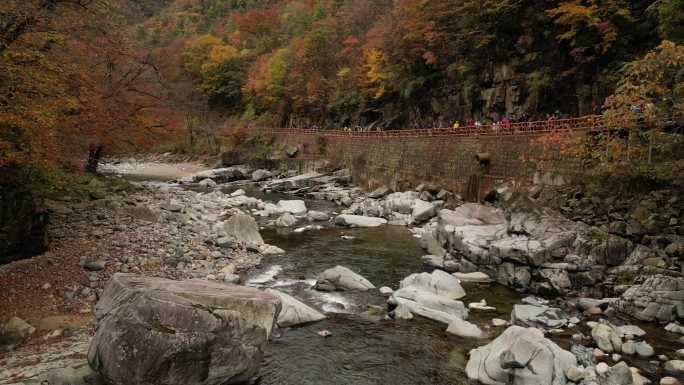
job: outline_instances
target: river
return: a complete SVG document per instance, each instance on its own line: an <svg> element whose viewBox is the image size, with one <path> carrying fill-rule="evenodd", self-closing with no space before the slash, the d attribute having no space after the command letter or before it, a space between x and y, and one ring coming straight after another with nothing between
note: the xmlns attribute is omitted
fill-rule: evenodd
<svg viewBox="0 0 684 385"><path fill-rule="evenodd" d="M328 319L317 323L277 330L267 348L264 362L258 377L258 385L342 384L467 384L464 368L469 350L485 344L505 330L491 326L493 318L509 319L513 305L521 302L521 294L497 284L463 284L467 296L461 300L467 304L485 299L496 311L471 311L469 319L485 331L487 338L478 340L462 338L446 333L446 325L418 317L407 321L395 321L388 318L387 297L376 290L365 292L321 292L312 289L316 276L326 269L339 265L345 266L364 276L377 287L386 286L396 290L401 280L411 274L428 270L420 259L425 253L410 230L403 226L386 226L368 229L346 229L325 222L322 228L312 231L297 232L292 228L276 228L268 225L268 221L260 219L264 240L285 250L285 254L265 257L259 267L249 272L243 283L258 288L273 288L287 292L307 304L324 312ZM628 320L648 331L648 341L660 352L672 357L678 346L657 326ZM136 168L130 177L135 180L170 180L175 176L164 167L151 167L147 170ZM294 199L286 195L260 192L254 184L232 185L221 189L228 194L239 188L245 189L248 195L274 202L280 199ZM590 333L585 324L580 324L577 328L550 337L565 349L569 348L572 333L579 331ZM629 364L642 368L649 377L662 373L648 360L634 357ZM340 209L329 202L306 200L307 208L330 213ZM318 334L323 331L330 332L326 338ZM175 177L187 175L184 171Z"/></svg>

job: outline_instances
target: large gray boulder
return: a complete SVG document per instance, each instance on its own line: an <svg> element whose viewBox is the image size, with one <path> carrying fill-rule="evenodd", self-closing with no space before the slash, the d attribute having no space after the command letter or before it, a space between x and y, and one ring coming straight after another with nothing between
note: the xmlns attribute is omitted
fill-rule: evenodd
<svg viewBox="0 0 684 385"><path fill-rule="evenodd" d="M416 199L413 203L412 210L412 215L414 223L421 223L426 221L432 218L435 214L435 204L420 199Z"/></svg>
<svg viewBox="0 0 684 385"><path fill-rule="evenodd" d="M431 273L420 273L412 274L405 278L400 283L400 288L398 292L404 289L412 288L417 289L439 296L443 296L454 300L462 298L466 295L465 291L460 284L459 280L450 274L440 270L435 270Z"/></svg>
<svg viewBox="0 0 684 385"><path fill-rule="evenodd" d="M278 316L277 323L279 327L288 327L322 320L326 318L325 315L301 302L288 294L277 290L267 289L266 292L278 297L282 303L282 308Z"/></svg>
<svg viewBox="0 0 684 385"><path fill-rule="evenodd" d="M575 356L544 337L540 331L516 326L511 326L492 342L484 346L471 350L470 357L466 366L466 374L469 379L488 385L565 385L567 381L564 373L566 369L578 365Z"/></svg>
<svg viewBox="0 0 684 385"><path fill-rule="evenodd" d="M343 266L338 266L326 270L317 276L316 289L320 290L333 291L357 290L364 291L375 288L373 284L362 276Z"/></svg>
<svg viewBox="0 0 684 385"><path fill-rule="evenodd" d="M245 214L235 214L228 219L224 224L224 230L230 238L234 239L234 240L243 244L252 244L261 245L265 243L261 235L257 224L253 217Z"/></svg>
<svg viewBox="0 0 684 385"><path fill-rule="evenodd" d="M91 342L88 354L89 364L111 385L221 385L245 383L257 373L264 349L280 310L280 300L276 296L248 287L221 284L202 280L175 281L129 274L117 274L112 277L95 307L96 332Z"/></svg>
<svg viewBox="0 0 684 385"><path fill-rule="evenodd" d="M431 273L412 274L401 281L399 289L394 292L388 301L392 305L396 305L394 312L395 318L412 318L413 314L447 324L455 324L465 326L458 322L468 317L467 309L462 302L457 300L465 296L465 292L456 278L442 270L436 270Z"/></svg>

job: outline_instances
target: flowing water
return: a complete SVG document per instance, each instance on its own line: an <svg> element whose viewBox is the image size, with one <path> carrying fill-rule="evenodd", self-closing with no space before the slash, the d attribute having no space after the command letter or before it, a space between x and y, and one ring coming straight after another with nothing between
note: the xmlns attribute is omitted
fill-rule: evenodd
<svg viewBox="0 0 684 385"><path fill-rule="evenodd" d="M404 227L387 226L373 229L350 229L328 228L318 231L297 234L290 231L264 230L263 235L267 243L278 245L286 251L285 255L272 257L263 261L263 268L255 272L247 284L258 287L271 287L286 291L307 303L325 311L328 319L318 323L282 330L268 346L264 365L260 373L259 385L335 384L466 384L464 370L467 352L483 342L448 335L445 331L446 325L419 318L408 321L383 320L387 310L386 297L375 291L364 293L339 292L331 293L318 292L311 289L315 276L326 268L343 265L361 274L377 286L388 286L396 289L400 280L410 274L424 271L420 257L424 254L412 234ZM520 296L502 287L469 285L464 288L469 294L465 301L485 298L497 307L497 311L480 316L485 324L495 317L509 318L512 303ZM331 337L321 337L316 333L322 330L330 331ZM354 237L343 240L342 235Z"/></svg>

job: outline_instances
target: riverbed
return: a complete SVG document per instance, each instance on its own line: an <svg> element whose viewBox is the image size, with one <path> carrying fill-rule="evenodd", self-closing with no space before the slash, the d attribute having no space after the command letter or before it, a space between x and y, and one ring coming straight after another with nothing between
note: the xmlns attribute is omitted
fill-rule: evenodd
<svg viewBox="0 0 684 385"><path fill-rule="evenodd" d="M388 296L375 289L364 292L350 291L327 292L314 290L317 275L326 269L341 265L361 274L379 288L384 286L396 290L401 280L413 273L430 272L421 259L424 254L415 231L409 227L387 225L374 228L344 228L334 225L333 221L319 222L314 227L301 218L295 226L275 227L272 218L255 215L265 242L283 249L284 254L260 256L256 266L241 270L241 284L263 289L270 288L283 291L325 314L327 318L320 322L276 330L266 348L265 358L256 383L264 385L323 384L468 384L464 370L469 350L486 344L503 332L507 326L492 327L492 318L510 320L513 306L522 303L524 295L497 284L462 283L467 295L461 299L465 304L485 300L494 310L471 310L468 319L484 331L485 339L461 338L446 332L446 325L419 317L409 320L393 320L389 315ZM281 199L305 199L307 208L335 215L343 209L333 203L259 189L258 184L251 182L220 185L213 188L194 184L180 184L175 181L206 168L198 164L123 164L109 167L112 177L122 177L141 185L142 190L126 200L156 207L162 202L188 194L230 195L241 189L247 196L274 203ZM202 239L189 237L197 243L176 244L179 234L191 227L174 219L146 224L140 238L128 243L122 243L121 237L136 238L121 221L111 224L111 217L107 213L95 215L101 226L113 230L92 229L104 245L120 243L118 250L133 248L138 260L144 244L153 257L147 260L161 260L185 246L189 255ZM647 332L645 339L658 353L674 358L680 343L658 325L640 322L620 316L583 316L575 312L583 321L556 334L548 332L546 336L565 349L569 349L574 334L579 332L590 335L586 322L607 318L616 325L635 324ZM640 368L645 376L657 381L664 373L655 356L648 358L622 357L629 365ZM109 257L108 274L125 266L126 262L112 263L122 255L115 249ZM87 335L79 334L70 345L77 346L76 353L85 354ZM8 379L25 370L9 356L7 362L0 355L0 362L14 365ZM216 260L206 250L191 255L200 262ZM563 307L567 299L553 297L551 305ZM70 263L79 274L78 257L74 256ZM193 270L202 278L213 271ZM45 360L45 347L39 346L39 357ZM28 370L34 377L42 369ZM77 234L85 228L79 225L73 233ZM87 214L89 224L93 215ZM167 274L176 269L165 269Z"/></svg>

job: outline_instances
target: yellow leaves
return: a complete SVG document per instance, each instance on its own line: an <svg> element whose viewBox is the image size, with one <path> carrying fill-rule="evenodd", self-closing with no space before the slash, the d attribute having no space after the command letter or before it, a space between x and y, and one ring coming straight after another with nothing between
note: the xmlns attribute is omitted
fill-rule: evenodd
<svg viewBox="0 0 684 385"><path fill-rule="evenodd" d="M365 52L365 61L364 68L366 72L366 83L369 88L370 93L377 99L383 96L386 90L385 84L391 77L388 73L384 72L384 67L387 65L385 56L379 49L371 49L366 51Z"/></svg>
<svg viewBox="0 0 684 385"><path fill-rule="evenodd" d="M188 42L183 53L183 59L185 70L192 74L197 75L201 72L202 66L205 62L209 54L215 46L221 46L221 41L217 38L208 34L206 34Z"/></svg>
<svg viewBox="0 0 684 385"><path fill-rule="evenodd" d="M616 26L619 20L628 21L632 19L628 4L621 0L607 0L603 1L591 0L571 0L563 2L553 9L546 11L547 15L554 18L554 22L558 25L569 28L557 36L557 40L568 42L572 47L579 48L591 47L603 54L608 52L617 39L619 32Z"/></svg>
<svg viewBox="0 0 684 385"><path fill-rule="evenodd" d="M208 56L209 63L224 63L229 61L239 56L239 53L237 49L231 46L225 45L221 45L217 46L214 46Z"/></svg>
<svg viewBox="0 0 684 385"><path fill-rule="evenodd" d="M342 78L342 79L346 78L350 75L352 70L348 67L345 67L341 69L336 73L337 78Z"/></svg>

